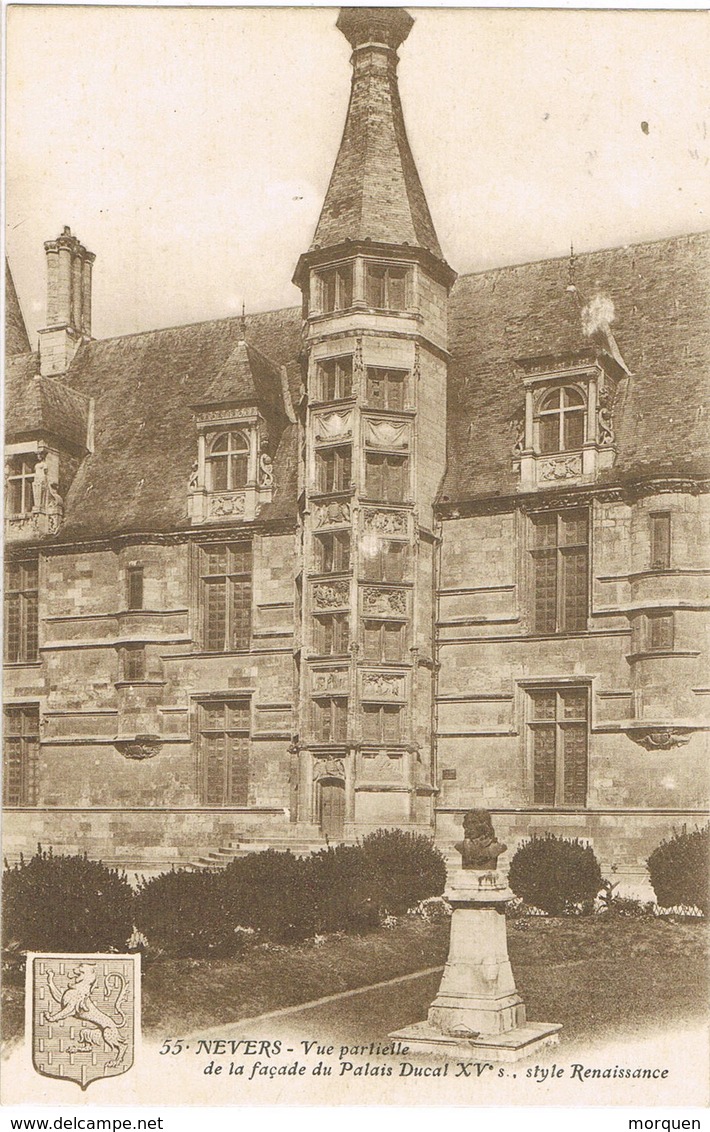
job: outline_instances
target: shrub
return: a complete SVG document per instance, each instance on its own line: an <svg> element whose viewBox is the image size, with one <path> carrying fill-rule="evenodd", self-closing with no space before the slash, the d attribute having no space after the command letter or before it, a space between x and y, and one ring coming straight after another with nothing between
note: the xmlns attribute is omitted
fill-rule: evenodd
<svg viewBox="0 0 710 1132"><path fill-rule="evenodd" d="M107 952L125 950L132 930L133 916L133 893L125 875L83 855L65 856L42 850L41 846L32 858L5 869L3 889L3 947L23 951Z"/></svg>
<svg viewBox="0 0 710 1132"><path fill-rule="evenodd" d="M254 928L263 939L276 943L296 942L314 935L316 928L316 919L312 886L313 880L308 860L295 857L291 852L267 851L235 859L224 871L224 896L227 912L233 924Z"/></svg>
<svg viewBox="0 0 710 1132"><path fill-rule="evenodd" d="M373 897L372 878L369 874L366 859L360 846L341 845L314 853L306 860L311 873L311 888L317 932L327 932L341 931L352 932L367 931L377 926L380 918L378 902Z"/></svg>
<svg viewBox="0 0 710 1132"><path fill-rule="evenodd" d="M647 865L652 885L659 905L663 907L685 906L696 907L706 916L710 907L709 876L710 852L710 824L702 829L697 829L689 833L685 829L659 845L648 858Z"/></svg>
<svg viewBox="0 0 710 1132"><path fill-rule="evenodd" d="M147 951L160 950L175 958L227 957L238 952L244 944L244 933L238 930L238 922L228 912L223 875L204 871L174 870L142 881L135 897L135 927L147 940Z"/></svg>
<svg viewBox="0 0 710 1132"><path fill-rule="evenodd" d="M534 836L522 843L512 858L508 879L511 889L527 903L536 906L551 915L558 915L578 904L590 906L602 885L600 866L590 846L585 846L578 840L569 840L549 834L542 837Z"/></svg>
<svg viewBox="0 0 710 1132"><path fill-rule="evenodd" d="M446 868L444 858L429 838L422 835L395 829L381 829L363 838L362 846L367 872L372 879L372 898L377 902L382 913L403 914L424 899L442 894L446 881Z"/></svg>

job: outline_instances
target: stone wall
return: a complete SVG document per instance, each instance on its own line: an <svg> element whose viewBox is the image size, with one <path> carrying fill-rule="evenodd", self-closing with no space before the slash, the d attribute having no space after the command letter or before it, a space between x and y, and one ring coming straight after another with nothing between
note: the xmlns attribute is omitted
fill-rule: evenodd
<svg viewBox="0 0 710 1132"><path fill-rule="evenodd" d="M584 632L535 635L531 617L532 580L526 538L526 516L513 507L501 513L444 520L438 622L437 754L438 760L437 840L455 836L453 814L475 806L497 810L504 840L518 839L534 829L590 838L608 867L642 875L647 855L661 839L685 823L692 827L707 813L709 705L707 631L707 551L698 535L707 519L707 496L667 492L634 500L593 501L591 509L589 618ZM588 688L589 714L586 806L540 807L534 804L530 693L534 688L571 685ZM671 560L668 569L652 569L650 558L650 514L670 510L672 518ZM673 643L666 649L652 649L646 618L656 612L673 614Z"/></svg>

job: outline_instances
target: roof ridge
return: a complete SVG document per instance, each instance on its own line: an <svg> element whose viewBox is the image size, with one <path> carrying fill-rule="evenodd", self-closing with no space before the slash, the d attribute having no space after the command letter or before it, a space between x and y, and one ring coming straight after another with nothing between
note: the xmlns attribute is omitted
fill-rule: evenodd
<svg viewBox="0 0 710 1132"><path fill-rule="evenodd" d="M690 232L681 232L674 235L631 243L594 248L584 252L574 253L575 261L597 254L608 253L652 246L656 244L670 243L680 240L706 236L710 238L710 228ZM552 256L548 256L541 259L526 260L496 267L485 268L475 271L458 273L457 282L470 278L485 275L491 275L523 267L542 265L559 261L565 263L569 262L569 253Z"/></svg>
<svg viewBox="0 0 710 1132"><path fill-rule="evenodd" d="M94 338L83 344L87 346L115 341L178 330L183 330L220 323L227 323L237 321L241 322L242 315L234 315L208 319L200 319L193 322L178 324L132 332L125 334L112 335L104 338ZM300 313L300 303L292 306L275 308L262 311L256 311L245 316L248 324L250 319L264 315L274 315L282 313L295 311Z"/></svg>

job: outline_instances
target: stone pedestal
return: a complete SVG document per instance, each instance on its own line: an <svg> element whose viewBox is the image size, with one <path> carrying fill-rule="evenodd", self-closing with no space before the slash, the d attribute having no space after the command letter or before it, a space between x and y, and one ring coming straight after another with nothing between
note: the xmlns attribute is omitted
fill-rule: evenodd
<svg viewBox="0 0 710 1132"><path fill-rule="evenodd" d="M413 1052L434 1052L449 1056L476 1057L487 1060L513 1060L533 1054L542 1046L558 1044L560 1024L527 1023L525 1007L517 991L508 955L505 907L513 894L494 871L456 869L450 874L445 895L453 907L449 954L438 993L429 1010L427 1020L390 1036L407 1042Z"/></svg>

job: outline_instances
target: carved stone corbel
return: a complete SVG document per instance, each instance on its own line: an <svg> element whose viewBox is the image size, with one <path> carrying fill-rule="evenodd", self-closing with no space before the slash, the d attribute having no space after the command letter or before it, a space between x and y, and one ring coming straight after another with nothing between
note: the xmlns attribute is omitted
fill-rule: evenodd
<svg viewBox="0 0 710 1132"><path fill-rule="evenodd" d="M693 728L654 725L629 728L627 733L631 739L649 751L661 750L666 751L673 748L687 745L693 733Z"/></svg>
<svg viewBox="0 0 710 1132"><path fill-rule="evenodd" d="M162 748L163 742L159 736L151 735L137 735L133 738L115 739L113 745L120 754L128 760L141 761L152 758L158 755Z"/></svg>

